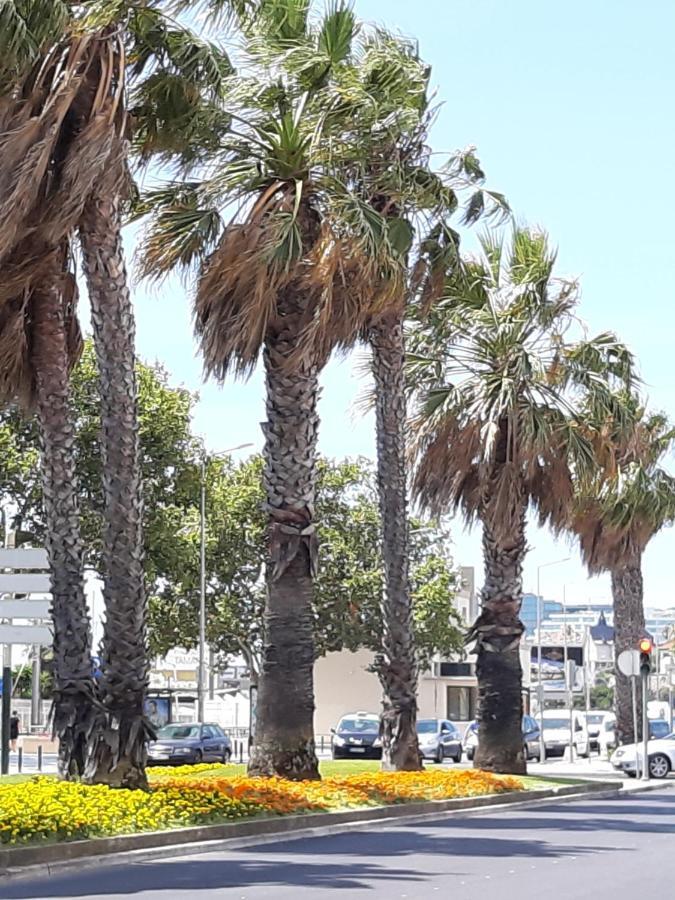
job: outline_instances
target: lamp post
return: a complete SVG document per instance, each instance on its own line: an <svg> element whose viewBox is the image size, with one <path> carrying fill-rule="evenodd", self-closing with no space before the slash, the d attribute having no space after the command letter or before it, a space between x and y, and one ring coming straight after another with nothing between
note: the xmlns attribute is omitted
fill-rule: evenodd
<svg viewBox="0 0 675 900"><path fill-rule="evenodd" d="M545 744L543 730L543 707L544 703L543 692L542 672L541 668L542 664L542 637L541 633L542 619L542 601L540 579L542 569L568 562L572 558L568 556L564 558L552 561L541 565L537 567L537 655L538 675L537 686L538 710L540 723L539 754L539 762L545 761Z"/></svg>
<svg viewBox="0 0 675 900"><path fill-rule="evenodd" d="M200 476L200 592L199 615L199 650L197 688L198 702L198 712L197 717L199 722L204 722L204 709L207 678L206 671L206 469L207 457L205 452L201 457ZM246 443L209 455L213 458L222 457L237 450L254 446L250 443Z"/></svg>

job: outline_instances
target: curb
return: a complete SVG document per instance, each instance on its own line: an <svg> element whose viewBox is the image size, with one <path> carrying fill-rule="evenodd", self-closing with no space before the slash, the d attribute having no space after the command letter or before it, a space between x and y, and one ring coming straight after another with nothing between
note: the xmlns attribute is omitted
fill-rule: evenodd
<svg viewBox="0 0 675 900"><path fill-rule="evenodd" d="M308 837L338 834L352 829L354 825L369 825L385 821L394 824L408 824L453 815L474 815L542 806L552 801L567 802L589 799L615 799L623 793L622 782L607 781L565 786L523 792L435 801L426 801L342 811L269 818L173 830L76 841L30 847L13 847L0 850L0 881L52 877L71 870L102 866L125 865L171 857L178 857Z"/></svg>

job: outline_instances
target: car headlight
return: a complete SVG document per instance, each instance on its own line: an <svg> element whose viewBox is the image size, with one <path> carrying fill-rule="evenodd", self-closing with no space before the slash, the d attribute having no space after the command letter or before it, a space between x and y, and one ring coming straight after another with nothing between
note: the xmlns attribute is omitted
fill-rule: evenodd
<svg viewBox="0 0 675 900"><path fill-rule="evenodd" d="M625 755L625 751L620 749L618 749L612 754L612 758L616 757L617 758L621 757Z"/></svg>
<svg viewBox="0 0 675 900"><path fill-rule="evenodd" d="M372 745L374 748L378 748L382 747L382 743L381 738L380 739L379 737L374 740Z"/></svg>
<svg viewBox="0 0 675 900"><path fill-rule="evenodd" d="M194 752L193 748L183 747L174 748L173 752L177 754L184 755L188 755Z"/></svg>
<svg viewBox="0 0 675 900"><path fill-rule="evenodd" d="M338 735L334 735L333 738L333 743L337 746L344 746L346 743L345 739L341 737Z"/></svg>

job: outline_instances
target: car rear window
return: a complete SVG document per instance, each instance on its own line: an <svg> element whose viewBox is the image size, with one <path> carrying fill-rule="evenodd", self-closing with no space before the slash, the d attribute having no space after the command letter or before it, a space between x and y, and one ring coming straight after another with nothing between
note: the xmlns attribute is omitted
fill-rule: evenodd
<svg viewBox="0 0 675 900"><path fill-rule="evenodd" d="M379 732L379 722L375 720L351 718L343 718L338 725L338 731L350 731L360 733L375 733Z"/></svg>

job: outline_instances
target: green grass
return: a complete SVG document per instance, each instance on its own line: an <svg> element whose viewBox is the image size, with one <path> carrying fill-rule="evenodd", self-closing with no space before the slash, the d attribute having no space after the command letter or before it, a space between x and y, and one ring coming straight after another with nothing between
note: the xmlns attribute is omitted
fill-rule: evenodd
<svg viewBox="0 0 675 900"><path fill-rule="evenodd" d="M380 762L376 760L320 760L320 772L323 777L336 777L367 772L376 772L380 770ZM583 779L565 778L548 778L527 776L522 778L525 790L538 790L559 785L571 785L583 783ZM229 764L215 767L208 771L200 773L200 777L222 777L242 775L246 775L246 766L242 764ZM31 774L15 774L6 776L0 776L0 784L19 783L28 781L35 776ZM168 766L159 768L159 774L153 773L152 778L155 782L164 778L171 778L174 774L173 768ZM432 771L437 767L429 764L426 769Z"/></svg>
<svg viewBox="0 0 675 900"><path fill-rule="evenodd" d="M320 772L323 777L341 776L366 772L375 772L380 770L380 763L376 760L321 760L320 765ZM228 764L218 766L208 771L199 774L203 777L216 777L246 775L246 766L242 764ZM161 773L156 775L157 769L153 770L153 780L164 777L172 777L173 770L171 766L161 767Z"/></svg>
<svg viewBox="0 0 675 900"><path fill-rule="evenodd" d="M14 774L12 775L8 775L0 776L0 784L5 784L20 783L30 781L34 776L31 774Z"/></svg>

